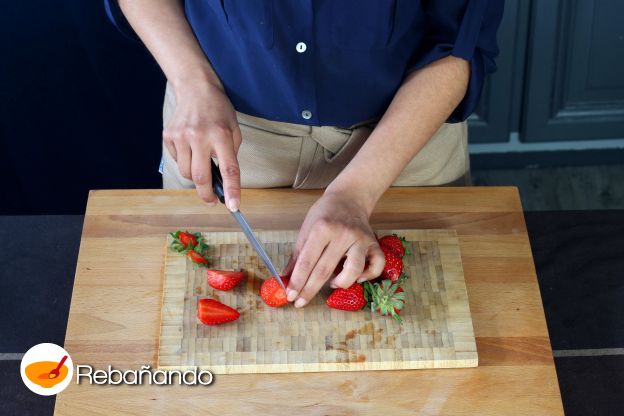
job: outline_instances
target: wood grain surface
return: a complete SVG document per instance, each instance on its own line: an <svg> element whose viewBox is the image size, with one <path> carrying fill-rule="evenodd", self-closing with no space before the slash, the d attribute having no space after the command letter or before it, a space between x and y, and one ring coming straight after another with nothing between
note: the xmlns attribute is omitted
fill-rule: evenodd
<svg viewBox="0 0 624 416"><path fill-rule="evenodd" d="M392 415L562 415L563 411L551 349L522 210L516 188L502 187L468 187L464 188L397 188L389 190L380 201L370 221L376 229L455 229L458 233L465 278L479 356L479 367L462 369L405 370L374 372L344 372L216 375L212 386L103 386L73 383L56 398L55 414L60 415L164 414L219 415L238 413L283 414L378 415L380 408ZM236 224L223 206L208 207L199 200L194 191L126 190L122 191L91 191L88 201L65 342L74 362L102 368L137 369L142 365L157 363L162 290L163 236L172 229L185 228L195 231L238 231ZM284 190L243 190L241 207L256 230L297 229L320 192Z"/></svg>
<svg viewBox="0 0 624 416"><path fill-rule="evenodd" d="M164 274L162 316L159 343L158 368L168 370L206 369L218 374L381 370L476 367L478 361L457 236L455 230L376 230L380 236L394 233L406 239L407 252L404 258L404 270L409 277L402 285L406 295L406 302L401 314L403 323L399 324L391 317L383 317L370 311L348 312L330 309L324 304L332 289L325 287L303 310L291 307L270 308L261 301L259 294L261 283L271 275L241 232L209 232L204 234L212 269L242 269L246 278L234 290L225 292L212 289L207 283L206 269L195 265L183 254L167 247ZM241 317L237 322L220 326L206 326L197 320L197 300L206 297L216 299L239 310ZM264 231L257 234L278 269L283 269L290 258L299 233L286 231ZM166 237L166 247L173 241L170 235Z"/></svg>

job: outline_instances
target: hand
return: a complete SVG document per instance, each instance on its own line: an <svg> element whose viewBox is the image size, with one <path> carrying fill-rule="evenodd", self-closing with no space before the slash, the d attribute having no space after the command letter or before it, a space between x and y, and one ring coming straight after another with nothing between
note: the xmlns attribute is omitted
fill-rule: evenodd
<svg viewBox="0 0 624 416"><path fill-rule="evenodd" d="M350 196L343 193L327 192L311 207L302 225L292 257L284 272L285 276L291 274L287 290L288 301L295 301L295 307L301 307L308 303L328 280L342 258L346 256L343 269L330 283L332 287L348 288L355 282L361 282L380 276L385 264L385 258L379 246L375 235L369 223L370 212Z"/></svg>
<svg viewBox="0 0 624 416"><path fill-rule="evenodd" d="M211 168L211 157L216 157L219 162L219 168L222 175L226 206L233 211L238 210L240 203L240 172L236 155L242 140L234 108L221 86L205 81L198 81L175 87L176 109L163 131L164 142L172 156L177 162L180 174L195 183L198 195L212 206L218 201L212 189Z"/></svg>

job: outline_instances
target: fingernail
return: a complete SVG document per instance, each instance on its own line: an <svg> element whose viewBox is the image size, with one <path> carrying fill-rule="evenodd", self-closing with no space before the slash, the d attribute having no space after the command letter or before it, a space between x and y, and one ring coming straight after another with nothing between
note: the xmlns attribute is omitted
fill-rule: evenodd
<svg viewBox="0 0 624 416"><path fill-rule="evenodd" d="M357 279L357 283L361 283L366 281L368 279L361 277Z"/></svg>
<svg viewBox="0 0 624 416"><path fill-rule="evenodd" d="M214 202L207 202L207 206L209 207L213 207L216 206L216 203Z"/></svg>
<svg viewBox="0 0 624 416"><path fill-rule="evenodd" d="M330 283L329 287L335 289L339 286L336 285L334 280L333 279Z"/></svg>
<svg viewBox="0 0 624 416"><path fill-rule="evenodd" d="M298 294L295 290L289 289L287 289L287 299L290 303L291 302L296 298Z"/></svg>
<svg viewBox="0 0 624 416"><path fill-rule="evenodd" d="M294 304L294 305L296 308L300 308L306 305L306 303L307 303L305 299L300 297L301 298L298 298Z"/></svg>
<svg viewBox="0 0 624 416"><path fill-rule="evenodd" d="M234 198L228 200L228 207L231 212L237 212L239 208L240 202L238 199Z"/></svg>

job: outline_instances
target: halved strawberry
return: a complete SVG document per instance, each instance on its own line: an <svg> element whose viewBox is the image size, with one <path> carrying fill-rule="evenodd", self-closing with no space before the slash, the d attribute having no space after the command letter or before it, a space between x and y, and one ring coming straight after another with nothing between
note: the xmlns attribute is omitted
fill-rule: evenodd
<svg viewBox="0 0 624 416"><path fill-rule="evenodd" d="M243 279L244 273L241 271L237 271L215 270L209 269L211 270L207 270L207 281L209 285L215 289L223 291L228 291L232 289Z"/></svg>
<svg viewBox="0 0 624 416"><path fill-rule="evenodd" d="M208 259L201 254L194 250L191 250L187 252L187 256L196 264L200 266L205 267L208 265Z"/></svg>
<svg viewBox="0 0 624 416"><path fill-rule="evenodd" d="M263 300L268 306L275 307L280 307L285 305L288 303L285 292L275 277L265 280L262 285L260 291L260 295ZM289 281L288 278L282 276L282 280L287 287Z"/></svg>
<svg viewBox="0 0 624 416"><path fill-rule="evenodd" d="M384 280L380 283L364 282L367 300L373 312L377 312L384 316L391 315L401 324L402 320L399 315L405 303L405 294L403 290L399 285L399 282L393 282L389 280Z"/></svg>
<svg viewBox="0 0 624 416"><path fill-rule="evenodd" d="M400 237L395 234L385 236L378 240L380 246L384 246L394 251L402 258L406 253L410 254L405 247L406 241L405 237Z"/></svg>
<svg viewBox="0 0 624 416"><path fill-rule="evenodd" d="M362 309L367 304L364 294L364 290L361 284L355 282L353 285L346 289L339 288L334 290L328 298L326 302L327 306L331 308L347 311L357 311Z"/></svg>
<svg viewBox="0 0 624 416"><path fill-rule="evenodd" d="M401 277L403 268L403 262L401 257L392 249L386 246L380 246L383 252L386 260L384 268L380 277L382 279L388 279L392 281L397 281Z"/></svg>
<svg viewBox="0 0 624 416"><path fill-rule="evenodd" d="M200 299L198 302L198 317L201 322L206 325L217 325L237 320L240 316L240 313L236 310L228 306L213 299Z"/></svg>

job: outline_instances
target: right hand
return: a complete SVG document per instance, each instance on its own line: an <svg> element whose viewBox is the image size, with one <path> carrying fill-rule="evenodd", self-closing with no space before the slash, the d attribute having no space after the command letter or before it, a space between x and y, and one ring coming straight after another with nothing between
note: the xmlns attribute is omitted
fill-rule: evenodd
<svg viewBox="0 0 624 416"><path fill-rule="evenodd" d="M219 168L222 175L226 206L231 210L238 210L240 203L240 173L237 155L242 139L235 111L222 86L207 82L194 82L174 87L176 99L176 109L163 130L164 143L177 164L181 175L195 183L199 197L210 205L216 204L217 198L213 191L211 175L211 157L216 157L219 163Z"/></svg>

